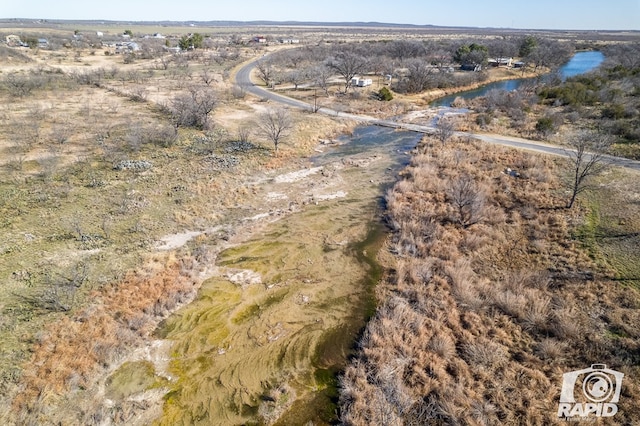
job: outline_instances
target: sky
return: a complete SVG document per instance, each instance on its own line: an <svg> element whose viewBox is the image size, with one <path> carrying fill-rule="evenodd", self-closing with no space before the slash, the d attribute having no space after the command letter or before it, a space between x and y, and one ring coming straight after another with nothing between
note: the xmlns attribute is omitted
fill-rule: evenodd
<svg viewBox="0 0 640 426"><path fill-rule="evenodd" d="M0 18L63 19L81 19L127 21L212 21L223 20L246 21L258 20L291 21L353 22L357 21L407 24L535 29L604 30L640 30L640 0L366 0L297 0L189 0L184 3L174 0L115 0L103 1L81 0L31 0L27 2L0 0Z"/></svg>

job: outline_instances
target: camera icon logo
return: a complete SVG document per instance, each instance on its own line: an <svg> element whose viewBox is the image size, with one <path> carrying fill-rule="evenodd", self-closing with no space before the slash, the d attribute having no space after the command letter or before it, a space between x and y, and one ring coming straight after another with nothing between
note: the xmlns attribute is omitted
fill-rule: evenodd
<svg viewBox="0 0 640 426"><path fill-rule="evenodd" d="M608 368L603 364L594 364L589 368L573 371L563 374L563 380L558 413L558 417L568 418L581 417L611 417L619 411L617 405L620 396L624 374Z"/></svg>

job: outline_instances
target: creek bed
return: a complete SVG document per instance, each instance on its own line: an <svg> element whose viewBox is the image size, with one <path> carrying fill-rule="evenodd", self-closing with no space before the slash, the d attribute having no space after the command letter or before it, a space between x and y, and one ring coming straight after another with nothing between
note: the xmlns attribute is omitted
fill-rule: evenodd
<svg viewBox="0 0 640 426"><path fill-rule="evenodd" d="M247 240L221 252L216 262L221 272L204 282L196 300L168 318L161 335L173 342L170 374L175 378L165 399L164 412L159 424L249 424L259 419L280 419L281 424L330 424L336 421L336 375L342 368L360 331L375 308L374 287L383 272L375 259L386 234L380 221L383 192L395 181L398 171L408 160L408 151L417 144L421 135L373 127L358 128L349 139L334 147L321 147L325 152L313 158L313 166L320 168L320 173L303 173L298 185L315 194L315 201L264 226ZM283 202L295 196L294 183L275 179L260 189L265 194L285 194Z"/></svg>

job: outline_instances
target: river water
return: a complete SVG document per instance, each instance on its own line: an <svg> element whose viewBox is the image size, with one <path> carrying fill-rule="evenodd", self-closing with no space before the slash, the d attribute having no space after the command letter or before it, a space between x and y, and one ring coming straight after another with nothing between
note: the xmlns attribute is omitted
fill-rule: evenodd
<svg viewBox="0 0 640 426"><path fill-rule="evenodd" d="M454 102L456 98L471 99L482 96L492 90L498 90L513 91L525 84L535 81L536 78L522 78L489 83L477 89L461 92L440 98L431 103L431 106L437 107L442 106L449 106ZM604 55L598 51L587 51L576 53L569 62L568 62L559 69L560 76L563 80L578 75L585 73L597 68L604 61Z"/></svg>

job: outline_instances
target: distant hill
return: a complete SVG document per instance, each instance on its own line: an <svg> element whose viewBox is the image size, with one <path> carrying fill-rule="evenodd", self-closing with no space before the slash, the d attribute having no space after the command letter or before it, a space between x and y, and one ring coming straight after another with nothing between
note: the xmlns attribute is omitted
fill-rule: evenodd
<svg viewBox="0 0 640 426"><path fill-rule="evenodd" d="M363 27L368 28L372 27L395 28L448 28L429 25L401 24L393 23L371 22L326 22L314 21L310 22L296 21L271 21L267 20L249 21L231 21L227 20L213 21L137 21L119 20L115 21L107 20L75 20L43 19L39 20L20 18L12 18L10 19L0 19L0 24L17 24L24 23L40 25L71 24L81 24L120 25L124 23L134 25L185 26L216 27L241 26L313 26L336 27Z"/></svg>

